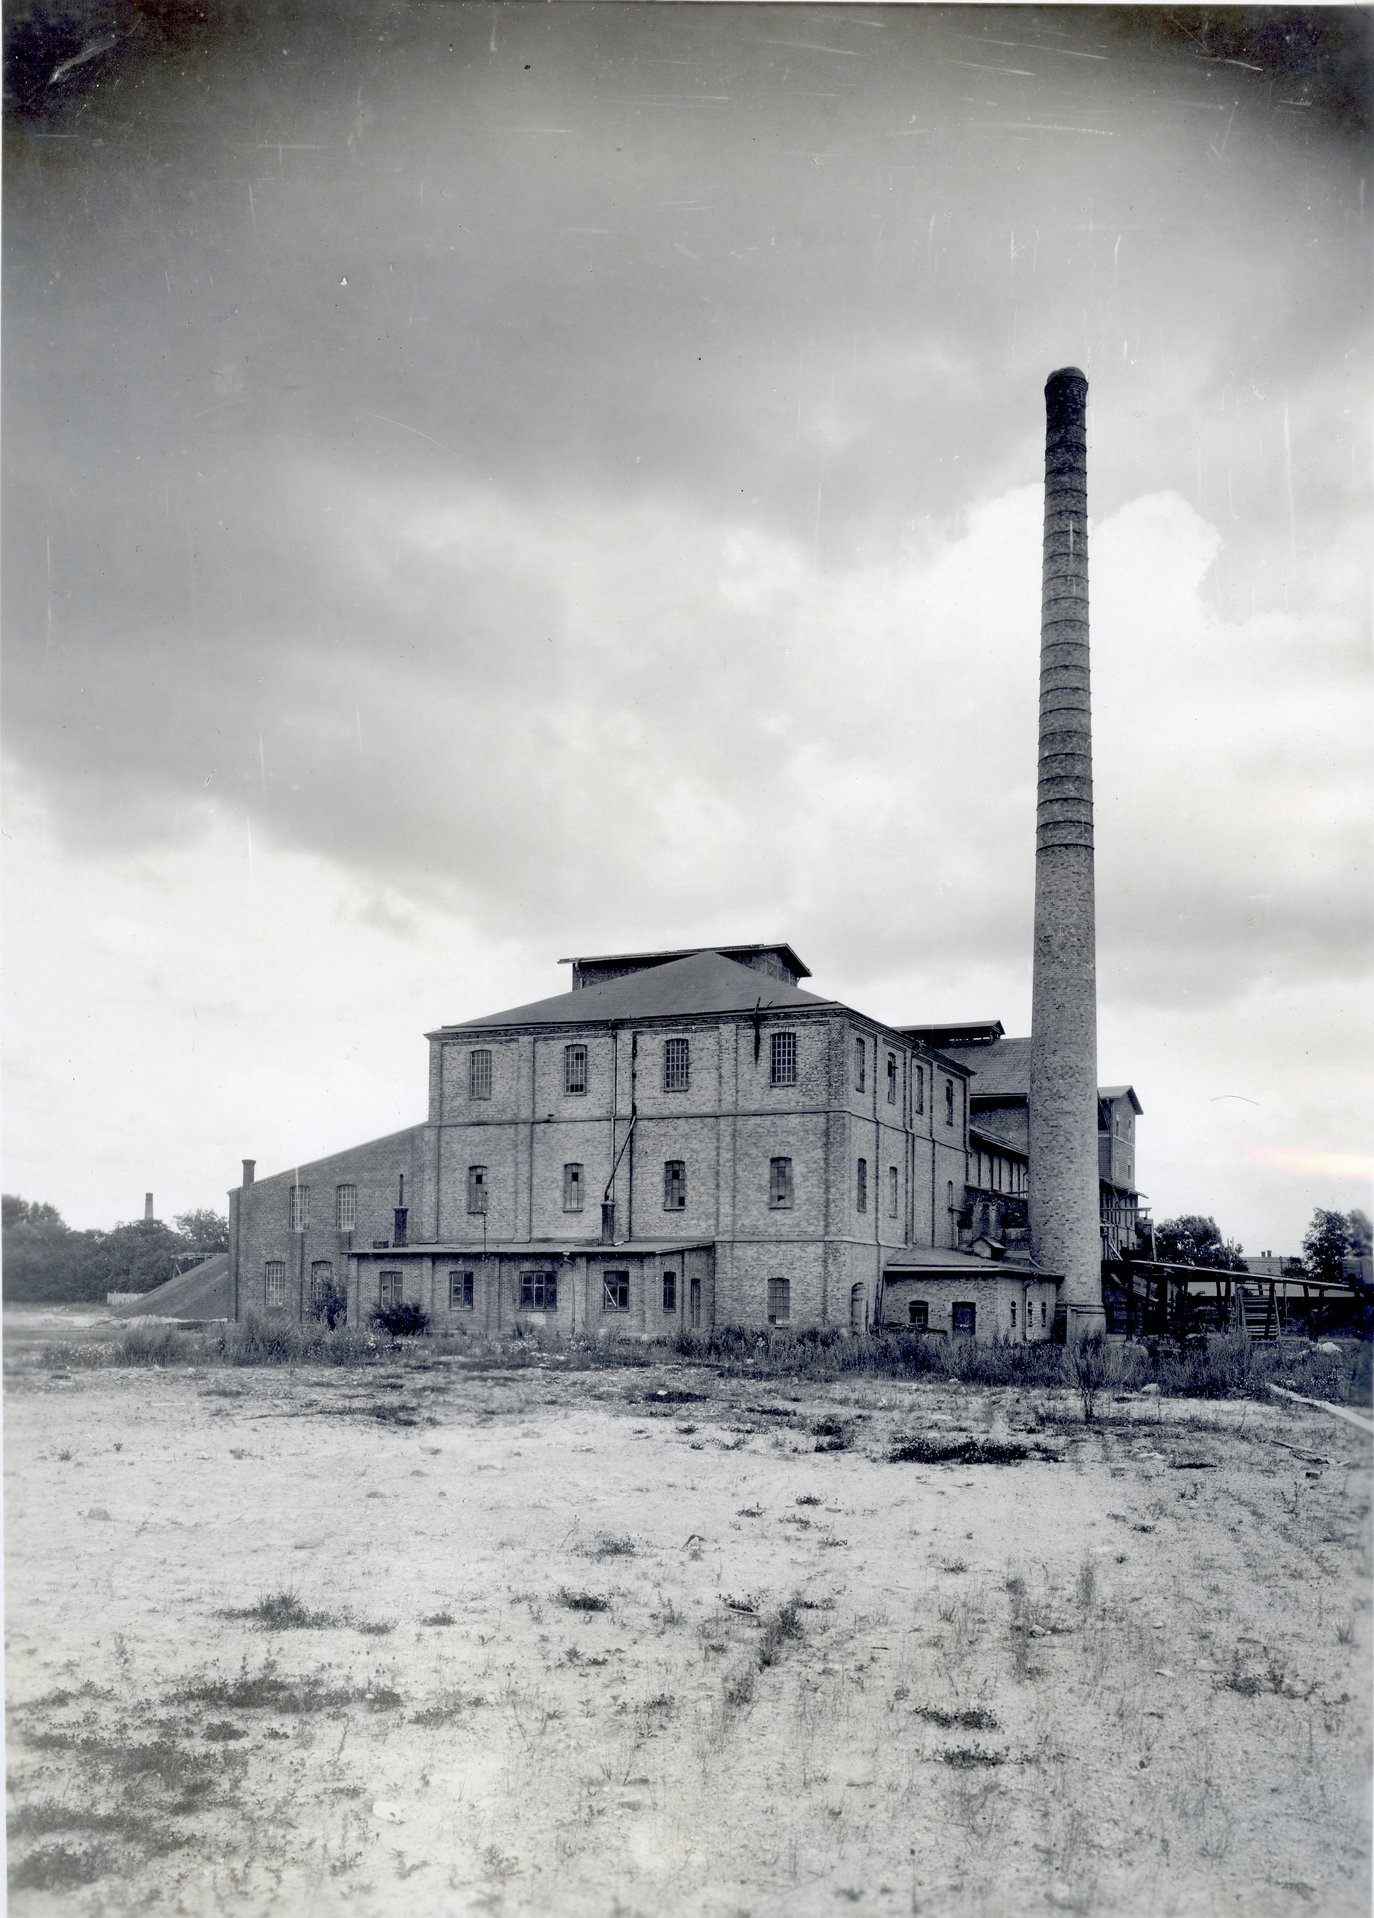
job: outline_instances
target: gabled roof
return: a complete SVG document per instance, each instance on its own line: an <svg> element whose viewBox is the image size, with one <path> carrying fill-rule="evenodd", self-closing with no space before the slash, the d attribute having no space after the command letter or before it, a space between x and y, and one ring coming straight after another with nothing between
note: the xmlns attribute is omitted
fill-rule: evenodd
<svg viewBox="0 0 1374 1918"><path fill-rule="evenodd" d="M699 1015L801 1010L832 1006L836 1003L772 978L709 950L517 1007L440 1028L446 1032L551 1024L575 1025Z"/></svg>
<svg viewBox="0 0 1374 1918"><path fill-rule="evenodd" d="M1100 1101L1113 1101L1123 1098L1128 1099L1134 1111L1138 1116L1143 1114L1143 1108L1132 1086L1128 1085L1100 1087L1098 1094Z"/></svg>

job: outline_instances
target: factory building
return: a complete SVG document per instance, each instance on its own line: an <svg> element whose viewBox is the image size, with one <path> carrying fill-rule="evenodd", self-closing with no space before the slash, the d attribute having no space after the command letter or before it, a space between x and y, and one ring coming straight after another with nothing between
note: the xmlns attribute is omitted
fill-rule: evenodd
<svg viewBox="0 0 1374 1918"><path fill-rule="evenodd" d="M342 1288L354 1321L380 1306L413 1301L436 1321L498 1334L528 1322L570 1333L624 1328L648 1335L727 1325L913 1326L938 1334L1026 1339L1102 1329L1102 1257L1115 1257L1134 1236L1134 1091L1097 1087L1086 489L1086 379L1073 367L1052 374L1046 386L1045 507L1031 1037L1007 1039L1000 1025L895 1028L800 986L810 973L789 945L726 946L573 959L569 991L429 1033L429 1114L420 1126L258 1182L251 1161L230 1201L230 1264L236 1313L307 1315Z"/></svg>

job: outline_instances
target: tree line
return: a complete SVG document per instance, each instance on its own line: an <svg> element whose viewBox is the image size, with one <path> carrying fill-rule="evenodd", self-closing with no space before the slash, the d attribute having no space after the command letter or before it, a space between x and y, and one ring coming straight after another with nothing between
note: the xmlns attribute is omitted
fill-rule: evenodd
<svg viewBox="0 0 1374 1918"><path fill-rule="evenodd" d="M1371 1221L1360 1208L1345 1213L1317 1207L1302 1243L1302 1256L1284 1259L1283 1276L1330 1282L1341 1281L1347 1256L1369 1257L1371 1246ZM1240 1243L1225 1238L1212 1216L1186 1215L1163 1222L1153 1230L1153 1257L1161 1262L1225 1271L1244 1272L1248 1266Z"/></svg>
<svg viewBox="0 0 1374 1918"><path fill-rule="evenodd" d="M177 1215L171 1226L158 1219L118 1223L110 1229L77 1230L67 1225L54 1205L3 1195L3 1297L8 1302L103 1302L108 1291L147 1292L200 1258L228 1250L227 1218L207 1208Z"/></svg>

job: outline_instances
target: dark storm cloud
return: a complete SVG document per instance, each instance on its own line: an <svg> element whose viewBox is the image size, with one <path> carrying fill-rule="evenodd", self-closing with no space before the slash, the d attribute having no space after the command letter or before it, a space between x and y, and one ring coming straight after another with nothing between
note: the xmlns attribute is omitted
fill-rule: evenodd
<svg viewBox="0 0 1374 1918"><path fill-rule="evenodd" d="M1205 18L1061 11L447 7L239 12L206 36L184 12L90 13L24 52L7 172L7 606L10 748L71 840L124 847L169 840L216 806L353 872L519 932L600 890L666 922L694 915L832 911L876 968L925 939L953 960L1022 934L1029 872L977 884L1028 819L1036 604L1033 509L1017 598L958 628L980 577L941 597L941 561L986 503L1037 478L1044 372L1079 357L1093 375L1094 511L1103 519L1143 493L1178 492L1223 532L1200 594L1231 620L1297 603L1349 607L1363 253L1344 18L1310 46L1217 37ZM1350 850L1328 821L1296 890L1268 910L1257 958L1251 885L1210 884L1210 908L1106 932L1139 945L1138 992L1166 997L1179 972L1338 967L1356 929L1314 938L1312 913ZM1154 858L1150 879L1194 897L1186 851ZM915 874L896 900L881 849L906 836ZM1312 769L1285 759L1267 789L1279 815ZM1263 685L1279 701L1303 668L1285 655ZM979 565L1015 570L988 534ZM937 932L923 890L947 902Z"/></svg>

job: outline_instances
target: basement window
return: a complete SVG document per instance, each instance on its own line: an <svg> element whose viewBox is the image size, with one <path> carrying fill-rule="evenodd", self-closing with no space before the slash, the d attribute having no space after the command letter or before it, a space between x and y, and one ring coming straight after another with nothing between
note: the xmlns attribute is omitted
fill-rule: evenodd
<svg viewBox="0 0 1374 1918"><path fill-rule="evenodd" d="M400 1270L382 1271L379 1275L379 1308L383 1310L400 1305L403 1301L403 1278Z"/></svg>
<svg viewBox="0 0 1374 1918"><path fill-rule="evenodd" d="M473 1099L490 1099L492 1090L492 1052L488 1049L473 1049L469 1055L469 1096Z"/></svg>
<svg viewBox="0 0 1374 1918"><path fill-rule="evenodd" d="M470 1271L450 1270L449 1275L449 1303L450 1309L472 1310L474 1305L474 1274Z"/></svg>
<svg viewBox="0 0 1374 1918"><path fill-rule="evenodd" d="M286 1268L284 1260L267 1260L264 1267L265 1303L267 1310L280 1310L285 1308L286 1280Z"/></svg>
<svg viewBox="0 0 1374 1918"><path fill-rule="evenodd" d="M602 1307L604 1311L629 1311L629 1282L630 1276L628 1270L608 1270L603 1273L603 1294Z"/></svg>
<svg viewBox="0 0 1374 1918"><path fill-rule="evenodd" d="M665 1041L663 1059L663 1088L669 1091L685 1090L689 1089L690 1053L689 1041L685 1038L672 1038Z"/></svg>
<svg viewBox="0 0 1374 1918"><path fill-rule="evenodd" d="M770 1083L774 1086L788 1086L797 1084L797 1060L796 1033L789 1031L781 1031L771 1034L770 1061Z"/></svg>
<svg viewBox="0 0 1374 1918"><path fill-rule="evenodd" d="M581 1044L566 1046L564 1055L565 1069L565 1092L570 1095L585 1095L587 1088L587 1047Z"/></svg>
<svg viewBox="0 0 1374 1918"><path fill-rule="evenodd" d="M522 1309L552 1311L557 1309L557 1278L553 1271L522 1271L520 1304Z"/></svg>
<svg viewBox="0 0 1374 1918"><path fill-rule="evenodd" d="M664 1209L672 1211L684 1210L686 1205L686 1162L679 1160L669 1160L664 1163Z"/></svg>
<svg viewBox="0 0 1374 1918"><path fill-rule="evenodd" d="M784 1276L768 1279L768 1322L773 1325L789 1323L790 1318L790 1280Z"/></svg>
<svg viewBox="0 0 1374 1918"><path fill-rule="evenodd" d="M770 1160L769 1191L769 1206L774 1209L789 1209L793 1202L793 1160L789 1157L775 1157Z"/></svg>
<svg viewBox="0 0 1374 1918"><path fill-rule="evenodd" d="M677 1308L677 1276L675 1271L667 1270L663 1273L662 1292L662 1308L665 1313L674 1313Z"/></svg>
<svg viewBox="0 0 1374 1918"><path fill-rule="evenodd" d="M357 1187L352 1184L342 1184L336 1187L335 1204L335 1226L337 1230L344 1231L352 1230L356 1226L357 1212Z"/></svg>

